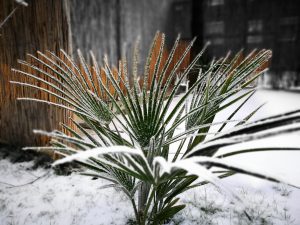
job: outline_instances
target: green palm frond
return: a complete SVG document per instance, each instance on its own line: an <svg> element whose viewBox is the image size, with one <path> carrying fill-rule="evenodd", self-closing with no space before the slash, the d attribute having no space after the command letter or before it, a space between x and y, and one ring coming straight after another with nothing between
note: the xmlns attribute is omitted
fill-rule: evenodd
<svg viewBox="0 0 300 225"><path fill-rule="evenodd" d="M45 132L36 130L37 133L51 137L52 147L30 147L38 151L52 150L66 157L53 164L55 165L73 160L89 169L84 175L96 176L107 180L124 191L131 201L138 224L161 224L185 207L179 203L178 195L191 188L210 182L226 190L237 199L240 199L230 192L230 188L224 186L220 179L238 173L242 173L278 182L290 182L272 175L266 175L258 171L228 162L223 159L233 155L256 151L285 150L300 150L297 146L293 148L284 148L271 145L253 149L246 146L238 151L218 155L219 150L223 147L285 133L299 130L299 110L282 115L260 120L252 123L247 122L259 107L240 120L233 119L238 111L246 104L256 90L248 86L261 74L265 71L265 66L272 54L270 50L253 51L243 59L242 51L232 57L228 54L223 58L211 62L208 66L198 64L207 46L193 58L190 63L186 64L195 39L180 52L180 37L178 37L169 53L165 50L165 35L157 33L150 48L142 75L139 70L138 43L135 48L131 73L125 57L119 61L118 68L112 67L105 56L103 65L99 65L97 59L91 53L92 65L88 63L78 50L78 61L74 60L62 50L58 55L51 52L44 53L38 52L38 57L30 55L31 62L19 61L23 65L22 70L14 70L21 76L28 78L28 81L10 81L13 84L36 89L46 94L46 99L29 96L22 97L18 99L42 102L69 110L75 115L70 124L62 125L64 131ZM196 81L182 94L177 96L180 86L192 73L197 75ZM216 114L235 104L236 108L223 122L214 122ZM213 134L208 130L215 125L221 126L208 140L207 134ZM231 122L237 123L233 129L224 131L224 127ZM216 173L214 168L225 169L220 173ZM85 125L80 124L77 119L81 120Z"/></svg>

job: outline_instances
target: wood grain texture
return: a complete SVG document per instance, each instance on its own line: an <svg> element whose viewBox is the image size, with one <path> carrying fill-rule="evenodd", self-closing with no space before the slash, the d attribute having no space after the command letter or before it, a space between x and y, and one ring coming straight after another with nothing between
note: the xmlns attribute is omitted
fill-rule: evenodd
<svg viewBox="0 0 300 225"><path fill-rule="evenodd" d="M0 19L4 18L10 11L16 7L18 8L13 16L1 29L0 44L0 141L8 144L21 146L42 145L49 143L47 138L32 134L32 129L39 129L48 130L59 129L59 121L67 122L68 114L62 110L48 106L48 105L31 102L16 101L16 96L40 96L43 98L50 98L45 94L35 90L16 87L9 84L9 80L19 80L28 81L28 78L21 77L12 72L10 68L16 68L20 69L20 65L16 63L18 59L26 59L26 53L34 53L38 50L42 51L49 50L56 52L62 48L70 53L70 27L68 24L68 10L65 5L69 0L30 0L28 7L20 7L12 0L0 0Z"/></svg>

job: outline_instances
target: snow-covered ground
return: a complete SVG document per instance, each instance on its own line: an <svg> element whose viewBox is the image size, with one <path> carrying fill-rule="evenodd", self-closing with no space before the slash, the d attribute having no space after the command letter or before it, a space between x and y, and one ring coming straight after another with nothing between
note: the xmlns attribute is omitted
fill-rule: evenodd
<svg viewBox="0 0 300 225"><path fill-rule="evenodd" d="M133 218L133 213L130 203L120 191L112 188L103 188L107 183L101 179L96 180L75 174L68 176L57 176L45 169L27 170L32 166L32 162L13 164L6 160L0 160L0 224L41 224L64 225L73 224L88 225L125 224L128 219ZM186 192L182 197L182 203L188 203L186 208L173 219L170 224L285 224L300 225L300 190L242 175L236 175L225 180L235 192L239 194L244 200L248 213L253 217L254 221L249 222L241 211L236 208L226 196L222 194L215 188L209 185ZM291 179L296 183L300 184L300 152L288 152L284 153L274 152L258 153L239 156L231 159L246 164L271 173L276 173ZM264 90L259 90L236 118L241 118L262 103L268 102L251 120L257 119L266 116L300 108L300 94L296 93ZM268 139L276 145L290 145L300 144L299 133ZM228 111L217 116L216 120L223 120ZM37 180L31 184L27 183Z"/></svg>
<svg viewBox="0 0 300 225"><path fill-rule="evenodd" d="M67 176L57 176L52 173L48 174L48 171L42 169L31 171L26 169L32 167L32 162L12 164L6 160L0 160L0 182L4 181L17 186L17 187L12 186L1 183L0 196L0 224L3 225L9 224L28 225L34 224L39 225L54 225L89 224L94 225L103 224L123 224L126 219L132 215L130 204L124 196L112 188L101 189L107 182L100 180L91 180L91 178L74 174ZM31 184L26 184L40 176L44 176L37 181ZM19 186L23 184L28 185Z"/></svg>

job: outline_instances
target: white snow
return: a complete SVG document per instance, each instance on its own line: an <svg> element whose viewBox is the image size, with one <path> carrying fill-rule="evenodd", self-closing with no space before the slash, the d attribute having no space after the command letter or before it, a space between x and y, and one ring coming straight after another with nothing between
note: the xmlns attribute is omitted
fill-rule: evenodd
<svg viewBox="0 0 300 225"><path fill-rule="evenodd" d="M101 187L108 184L103 180L93 180L89 177L73 174L70 176L57 176L52 173L31 184L18 187L13 187L0 183L0 225L13 224L23 225L28 224L47 225L90 224L92 225L123 224L126 219L133 216L133 212L129 206L130 204L126 197L120 192L112 188L101 189ZM11 184L18 185L25 184L37 178L34 176L41 176L48 172L42 169L35 171L30 171L26 170L31 164L27 163L12 164L6 160L0 160L0 182L4 181Z"/></svg>
<svg viewBox="0 0 300 225"><path fill-rule="evenodd" d="M112 188L100 188L109 183L100 179L94 180L89 177L73 174L69 176L57 176L42 169L32 171L27 169L32 163L21 163L13 164L5 160L0 160L0 224L54 224L60 225L71 224L77 225L110 224L125 224L128 219L133 217L133 211L130 203L120 190ZM172 220L169 224L279 224L300 224L300 190L290 187L273 183L244 175L236 175L223 180L227 185L244 199L248 213L255 219L251 222L247 221L242 211L237 210L228 197L209 185L196 189L190 190L181 196L183 203L188 203L187 207ZM275 174L300 183L300 152L269 152L265 153L251 153L240 156L234 156L228 159L238 162L238 164ZM244 107L234 119L240 119L253 110L262 103L268 102L251 120L300 108L299 94L290 92L263 90L259 90ZM300 145L299 133L292 133L263 141L259 144L271 142L275 145L293 146ZM233 109L229 109L217 115L215 122L222 120ZM45 174L47 174L31 184L26 184ZM251 147L260 142L250 142ZM226 147L221 152L226 153ZM228 127L235 125L228 123Z"/></svg>
<svg viewBox="0 0 300 225"><path fill-rule="evenodd" d="M63 164L69 162L71 162L75 160L84 161L90 158L91 157L96 157L100 155L106 154L119 153L129 153L138 155L144 158L145 158L141 150L133 149L135 148L130 148L126 146L112 146L108 147L100 147L89 150L83 151L66 157L58 160L53 163L53 166L60 165L58 164Z"/></svg>

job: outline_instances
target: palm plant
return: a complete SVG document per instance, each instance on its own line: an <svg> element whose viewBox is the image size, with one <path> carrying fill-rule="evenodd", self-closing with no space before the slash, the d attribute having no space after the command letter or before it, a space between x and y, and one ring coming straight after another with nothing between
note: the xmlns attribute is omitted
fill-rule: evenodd
<svg viewBox="0 0 300 225"><path fill-rule="evenodd" d="M244 118L238 121L232 119L253 94L255 90L247 86L264 72L262 68L272 55L270 50L253 51L248 56L241 60L242 51L233 57L229 54L225 57L211 62L205 70L197 64L206 47L197 55L180 76L177 72L192 46L194 41L189 44L178 60L173 60L180 38L177 38L167 58L163 60L164 46L164 37L157 34L154 39L147 59L143 75L143 82L139 82L138 61L138 46L134 50L132 73L129 73L126 58L121 59L116 74L105 58L103 68L99 66L92 54L93 66L91 70L79 51L80 68L63 50L60 57L50 52L46 55L38 51L39 57L29 55L35 63L19 62L37 72L33 74L16 69L17 73L46 85L48 89L32 83L14 81L10 83L37 89L53 96L50 100L37 99L25 97L19 99L43 102L67 109L84 121L91 131L88 131L74 119L72 126L62 124L68 135L60 131L47 132L38 130L34 132L52 137L51 146L29 148L37 150L50 150L60 153L64 158L55 162L54 166L67 162L74 161L87 168L85 175L106 179L122 190L131 201L137 224L162 224L182 209L184 205L178 204L180 193L208 182L220 187L234 197L238 202L242 202L220 179L238 172L278 182L291 183L275 175L267 175L253 169L227 161L226 158L233 155L256 151L283 150L299 150L299 147L285 148L270 145L259 148L244 147L238 151L233 151L226 154L218 154L222 147L289 132L299 130L300 111L296 111L250 123L247 122L260 106ZM198 74L196 82L182 95L176 96L177 91L191 71ZM213 122L216 114L234 104L238 107L222 122ZM219 129L211 138L207 138L210 128L215 125L220 125ZM235 122L235 127L228 131L223 128L230 122ZM155 49L159 49L158 54L154 54ZM107 77L103 82L103 75ZM154 61L154 67L150 66ZM43 77L37 76L42 73ZM179 130L179 125L183 130Z"/></svg>

